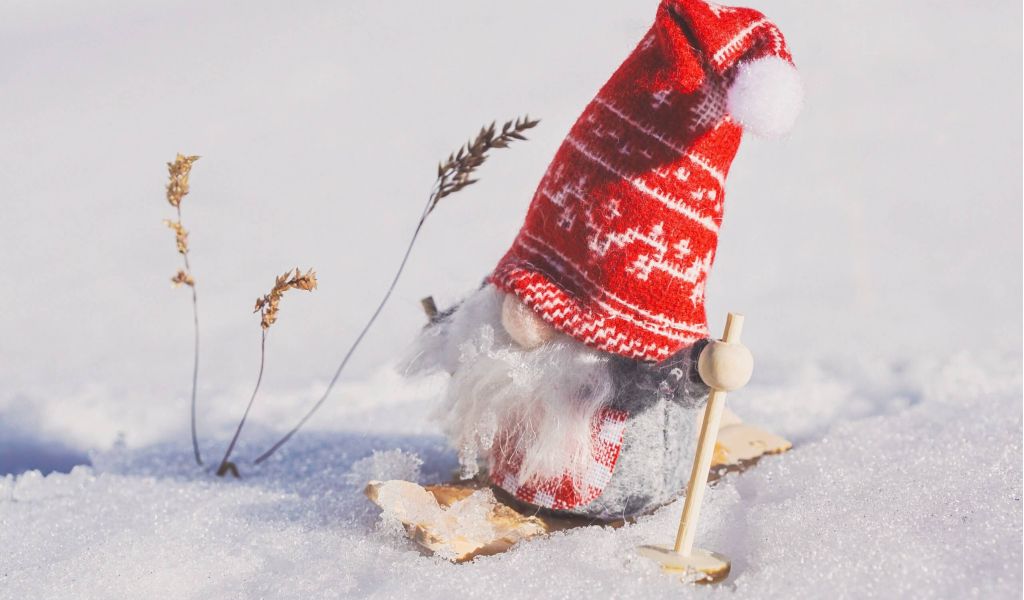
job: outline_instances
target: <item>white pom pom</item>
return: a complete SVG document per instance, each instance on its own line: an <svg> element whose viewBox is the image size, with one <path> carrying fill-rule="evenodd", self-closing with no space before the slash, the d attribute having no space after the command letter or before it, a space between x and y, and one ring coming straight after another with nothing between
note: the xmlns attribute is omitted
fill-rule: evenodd
<svg viewBox="0 0 1024 600"><path fill-rule="evenodd" d="M800 76L794 66L786 60L773 56L739 64L737 78L728 90L727 103L729 112L747 131L762 137L773 137L789 132L801 109L803 102L803 88Z"/></svg>

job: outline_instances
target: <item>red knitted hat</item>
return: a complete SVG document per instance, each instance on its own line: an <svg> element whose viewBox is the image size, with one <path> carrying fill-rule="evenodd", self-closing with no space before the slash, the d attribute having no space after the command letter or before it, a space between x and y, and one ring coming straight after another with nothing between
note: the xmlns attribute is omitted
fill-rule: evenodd
<svg viewBox="0 0 1024 600"><path fill-rule="evenodd" d="M801 86L780 30L756 10L718 6L699 0L662 0L653 27L586 108L563 143L539 185L520 233L489 279L498 287L515 295L557 329L595 348L631 358L659 361L708 336L703 289L714 258L723 212L725 178L744 129L769 135L788 129L800 108Z"/></svg>

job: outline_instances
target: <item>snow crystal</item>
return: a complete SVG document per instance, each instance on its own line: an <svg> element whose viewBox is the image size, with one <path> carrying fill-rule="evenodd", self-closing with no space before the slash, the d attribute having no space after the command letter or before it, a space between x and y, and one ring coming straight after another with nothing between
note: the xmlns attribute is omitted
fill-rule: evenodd
<svg viewBox="0 0 1024 600"><path fill-rule="evenodd" d="M495 534L495 529L488 517L492 512L497 502L493 492L489 489L476 490L470 495L452 504L447 511L452 527L447 533L450 537L465 537L471 539L488 540L493 538Z"/></svg>
<svg viewBox="0 0 1024 600"><path fill-rule="evenodd" d="M354 485L364 484L370 481L395 479L415 482L419 481L421 468L423 461L416 454L405 452L399 448L386 451L374 450L371 455L355 462L346 477L347 482Z"/></svg>
<svg viewBox="0 0 1024 600"><path fill-rule="evenodd" d="M489 541L496 537L496 529L489 517L496 505L496 498L490 489L477 490L468 496L456 501L446 508L440 506L432 494L423 488L395 484L400 482L385 482L379 485L377 492L380 503L384 508L380 516L381 530L403 537L405 530L404 523L412 523L424 528L439 540L450 541L461 539ZM457 556L453 549L442 548L437 551L437 557L454 560Z"/></svg>

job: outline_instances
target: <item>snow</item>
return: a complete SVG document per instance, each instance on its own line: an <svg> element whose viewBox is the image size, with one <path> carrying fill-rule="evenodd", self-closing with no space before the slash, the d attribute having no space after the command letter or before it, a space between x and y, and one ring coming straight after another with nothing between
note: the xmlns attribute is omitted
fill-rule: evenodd
<svg viewBox="0 0 1024 600"><path fill-rule="evenodd" d="M781 140L746 139L729 178L726 223L708 289L711 326L720 327L728 309L747 313L744 337L757 361L753 382L728 400L740 415L796 442L794 450L720 482L706 496L697 544L732 558L732 577L717 587L684 587L632 552L636 545L671 542L680 508L677 503L622 529L589 528L560 533L463 566L424 556L386 524L360 492L366 479L446 480L458 464L430 420L443 380L403 380L391 366L423 322L417 299L430 293L443 305L474 288L514 236L536 182L577 113L648 26L656 3L524 0L512 12L479 2L255 4L244 12L226 3L81 3L14 0L0 6L0 176L6 199L0 221L0 269L8 280L0 324L0 598L567 597L652 598L684 595L754 598L970 597L1019 598L1022 592L1021 163L1021 4L866 0L858 3L750 2L776 19L790 41L808 96L793 133ZM183 210L191 235L203 327L199 430L208 463L218 459L248 398L257 368L259 332L250 304L289 266L317 267L322 285L314 294L286 298L268 342L267 378L236 454L243 479L221 480L193 467L186 428L191 337L188 298L166 282L178 266L163 200L164 164L177 151L201 154ZM432 181L432 165L485 121L527 112L544 119L529 141L493 156L476 187L445 200L431 218L391 303L324 410L273 460L258 468L248 462L313 403L392 274Z"/></svg>

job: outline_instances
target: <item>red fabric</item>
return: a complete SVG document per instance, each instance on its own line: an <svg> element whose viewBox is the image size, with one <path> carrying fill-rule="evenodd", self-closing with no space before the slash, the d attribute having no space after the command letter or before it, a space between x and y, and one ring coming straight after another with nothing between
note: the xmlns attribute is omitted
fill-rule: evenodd
<svg viewBox="0 0 1024 600"><path fill-rule="evenodd" d="M498 287L517 296L554 327L592 347L631 358L659 361L708 336L704 305L704 286L714 259L723 212L724 182L741 137L741 127L726 114L725 94L738 62L772 55L792 61L779 30L754 9L721 7L698 0L663 0L651 30L590 103L571 130L540 183L520 233L489 279Z"/></svg>
<svg viewBox="0 0 1024 600"><path fill-rule="evenodd" d="M526 482L519 482L518 475L522 459L517 455L506 455L495 449L489 474L493 483L522 501L533 505L556 510L566 510L589 504L601 494L610 479L621 449L627 413L606 408L596 414L592 423L592 459L578 486L568 474L558 478Z"/></svg>

